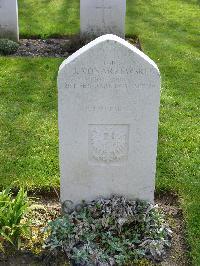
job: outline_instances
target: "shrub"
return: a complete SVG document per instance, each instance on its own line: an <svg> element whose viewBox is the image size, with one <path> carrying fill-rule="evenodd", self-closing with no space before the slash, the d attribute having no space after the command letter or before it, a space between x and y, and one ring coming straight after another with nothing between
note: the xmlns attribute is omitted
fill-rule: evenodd
<svg viewBox="0 0 200 266"><path fill-rule="evenodd" d="M29 233L29 227L27 222L23 224L23 220L24 216L28 210L29 205L27 195L23 188L20 189L16 197L14 199L10 189L9 187L1 192L0 193L0 246L1 250L3 250L4 244L7 242L11 243L12 245L16 245L19 249L21 242L21 237L26 234Z"/></svg>
<svg viewBox="0 0 200 266"><path fill-rule="evenodd" d="M5 39L0 39L0 54L3 55L8 55L12 54L16 52L19 46L19 44L11 40Z"/></svg>
<svg viewBox="0 0 200 266"><path fill-rule="evenodd" d="M136 262L142 259L150 259L154 261L161 260L165 254L166 248L170 246L171 232L164 220L164 216L158 210L156 206L146 202L129 200L123 197L114 196L110 199L102 199L78 206L76 209L71 209L70 206L67 207L68 213L50 223L47 228L50 234L44 245L54 254L62 250L70 260L79 265L124 265Z"/></svg>

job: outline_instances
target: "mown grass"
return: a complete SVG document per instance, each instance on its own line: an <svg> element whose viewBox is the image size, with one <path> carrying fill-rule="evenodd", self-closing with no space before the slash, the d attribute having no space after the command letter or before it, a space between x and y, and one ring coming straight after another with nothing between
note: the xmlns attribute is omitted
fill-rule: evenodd
<svg viewBox="0 0 200 266"><path fill-rule="evenodd" d="M57 105L56 80L58 67L62 60L60 59L46 59L42 58L38 59L18 58L0 58L0 108L1 112L0 121L0 173L0 184L6 186L14 182L13 186L17 186L22 182L30 188L53 187L59 185L58 162L58 141L57 118Z"/></svg>
<svg viewBox="0 0 200 266"><path fill-rule="evenodd" d="M197 1L167 1L162 6L160 1L149 1L148 5L144 5L141 1L137 1L137 18L133 26L130 22L127 25L128 32L136 30L135 33L139 35L145 52L156 61L159 66L162 77L162 85L160 114L159 137L156 187L157 191L168 190L178 191L180 196L187 229L187 238L191 251L192 265L200 265L200 163L200 136L199 132L200 126L200 93L198 84L200 80L200 56L199 52L200 44L198 29L199 13ZM134 13L134 7L128 10L128 14ZM127 20L129 22L130 15Z"/></svg>
<svg viewBox="0 0 200 266"><path fill-rule="evenodd" d="M139 0L127 0L127 8L126 31L128 35L137 34L140 38L144 50L159 66L162 77L162 86L161 99L156 186L157 191L173 190L179 193L186 223L187 238L190 248L190 253L193 265L200 265L200 153L199 118L200 95L199 90L200 70L200 61L199 50L200 38L198 30L200 13L199 8L199 2L194 0L170 0L166 1L158 0L145 1ZM0 102L1 116L0 121L1 125L0 146L0 183L5 186L17 180L19 184L25 181L29 186L38 188L43 187L47 189L59 185L58 158L57 111L56 78L58 67L62 60L56 59L0 58ZM20 33L24 36L40 36L44 37L74 34L79 32L79 1L59 0L50 1L28 0L19 0Z"/></svg>
<svg viewBox="0 0 200 266"><path fill-rule="evenodd" d="M69 35L74 34L79 32L79 1L75 0L50 0L52 1L46 0L18 0L19 10L19 17L20 35L25 37L29 36L46 37L54 36Z"/></svg>

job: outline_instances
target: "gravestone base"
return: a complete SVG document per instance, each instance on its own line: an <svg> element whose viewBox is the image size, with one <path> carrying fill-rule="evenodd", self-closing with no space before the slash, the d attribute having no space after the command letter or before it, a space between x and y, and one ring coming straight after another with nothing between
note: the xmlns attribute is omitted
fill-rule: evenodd
<svg viewBox="0 0 200 266"><path fill-rule="evenodd" d="M3 30L5 31L0 31L0 39L7 39L17 42L19 42L19 38L18 34L17 34L13 31L9 31Z"/></svg>

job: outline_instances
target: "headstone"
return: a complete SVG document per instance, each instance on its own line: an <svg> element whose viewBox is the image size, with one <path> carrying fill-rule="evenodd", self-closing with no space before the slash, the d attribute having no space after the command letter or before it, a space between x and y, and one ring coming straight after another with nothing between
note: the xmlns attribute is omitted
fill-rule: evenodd
<svg viewBox="0 0 200 266"><path fill-rule="evenodd" d="M114 194L123 195L129 198L147 200L153 202L156 165L157 138L160 94L160 78L159 71L155 63L143 53L124 40L114 35L105 35L96 39L76 52L61 64L58 75L58 100L59 138L61 185L61 201L71 200L76 204L83 200L89 201L99 197L108 197Z"/></svg>
<svg viewBox="0 0 200 266"><path fill-rule="evenodd" d="M100 36L104 34L114 34L123 38L125 37L125 27L126 5L126 0L87 0L80 0L80 20L81 36L87 38L96 37Z"/></svg>
<svg viewBox="0 0 200 266"><path fill-rule="evenodd" d="M0 38L5 38L10 39L15 41L19 41L19 37L18 20L18 9L17 0L0 0Z"/></svg>

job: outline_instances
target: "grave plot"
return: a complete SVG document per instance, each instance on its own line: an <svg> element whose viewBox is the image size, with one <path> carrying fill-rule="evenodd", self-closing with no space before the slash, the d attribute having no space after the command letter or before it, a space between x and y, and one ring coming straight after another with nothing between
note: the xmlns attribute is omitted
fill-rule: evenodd
<svg viewBox="0 0 200 266"><path fill-rule="evenodd" d="M115 45L123 44L120 49L111 49L110 53L103 48L98 57L96 53L101 46L97 42L93 57L89 50L74 55L65 62L70 69L77 62L83 63L83 69L78 65L74 72L76 75L66 76L67 96L73 95L71 104L69 96L62 104L69 103L70 110L66 109L67 122L73 127L74 120L70 122L68 114L80 117L77 123L80 139L75 129L73 134L77 142L65 143L64 150L72 154L70 161L77 162L73 152L75 152L81 163L76 167L64 160L63 167L76 174L75 182L70 182L69 188L75 187L80 199L85 198L85 189L88 189L89 197L97 199L84 205L73 206L72 192L66 200L61 198L64 210L68 212L71 228L77 232L75 224L82 225L80 214L85 217L84 222L93 220L87 236L87 223L83 225L83 238L80 243L75 243L73 252L69 248L65 254L58 252L64 245L54 248L56 227L66 232L68 228L60 216L60 203L59 192L55 201L52 192L59 191L57 97L56 79L59 66L62 60L86 44L90 45L90 38L83 40L84 33L79 36L79 1L45 1L19 0L20 28L20 47L14 55L0 57L0 108L1 112L0 125L0 189L11 186L15 194L1 193L0 248L0 264L4 265L37 263L41 265L55 261L57 265L76 261L80 252L97 251L102 260L102 254L97 248L102 239L107 247L103 253L107 255L107 261L119 260L124 263L123 250L127 247L120 242L125 235L130 250L141 254L139 264L180 265L199 265L199 168L198 114L199 92L196 87L198 83L198 54L197 35L199 30L196 23L199 17L197 3L186 1L168 1L167 6L161 1L137 2L127 1L126 26L126 39L133 39L135 33L140 37L144 51L159 65L162 77L158 151L156 173L156 191L162 195L152 198L155 179L156 138L154 138L154 150L150 149L152 131L148 126L152 121L150 117L156 102L150 93L157 87L145 81L154 79L152 74L138 66L149 60L144 55L123 41L116 41ZM89 22L89 17L93 19L93 26L98 20L100 27L86 29L88 36L111 32L123 38L125 34L124 25L126 7L123 2L120 10L116 8L121 3L97 0L89 3L92 7L92 11L84 10L89 15L82 24ZM132 230L139 225L130 223L134 217L134 206L141 207L141 201L133 202L136 197L142 199L144 195L159 205L159 213L157 217L164 233L169 227L173 230L172 240L169 234L157 235L145 242L140 236L144 236L143 231L139 230L139 240ZM27 187L31 197L38 197L42 194L40 199L32 199L30 211L24 216L27 206L26 195L15 197L18 187ZM7 19L2 9L12 1L0 1L0 33L10 25L1 18ZM154 208L148 204L142 215L144 228L148 227ZM42 231L47 225L48 220L54 220L49 228L50 238ZM129 210L126 203L132 206L130 213L122 213L120 206L115 201L123 203L122 210ZM71 233L65 239L64 246L70 240L70 236L75 235L76 241L81 236ZM63 196L68 183L61 182L61 193ZM20 197L19 212L15 211L15 203ZM26 228L31 229L33 235L28 237L25 233ZM150 171L149 179L143 178L144 171ZM154 137L156 136L158 123L154 123ZM72 181L67 175L62 174L63 180ZM135 262L135 255L128 253L129 258ZM135 60L138 54L143 57L144 61ZM15 48L9 41L8 52ZM80 150L68 149L79 144ZM45 241L48 247L45 251L41 248ZM113 198L112 194L123 194L127 192L126 197L117 195ZM165 212L165 218L159 216L163 208ZM73 39L70 35L77 33L79 38ZM148 157L153 165L144 163ZM82 155L86 150L87 155L83 162ZM117 208L112 212L109 203ZM13 252L20 245L21 252ZM130 71L130 60L135 68ZM165 248L171 240L171 249ZM120 236L113 241L113 234ZM0 50L6 46L0 42ZM108 231L112 233L108 237L104 237ZM89 245L84 242L89 237L90 241ZM14 214L19 215L17 219L12 218ZM124 178L119 177L123 170ZM118 33L113 24L120 29ZM135 159L139 153L140 161ZM112 42L108 40L108 49ZM158 263L159 257L164 261ZM180 202L175 196L177 192ZM63 118L63 124L68 129ZM146 252L151 245L151 251ZM134 178L130 179L130 172ZM62 237L67 234L58 234ZM114 58L108 63L110 57ZM150 94L147 98L146 91ZM95 213L94 207L98 209Z"/></svg>

